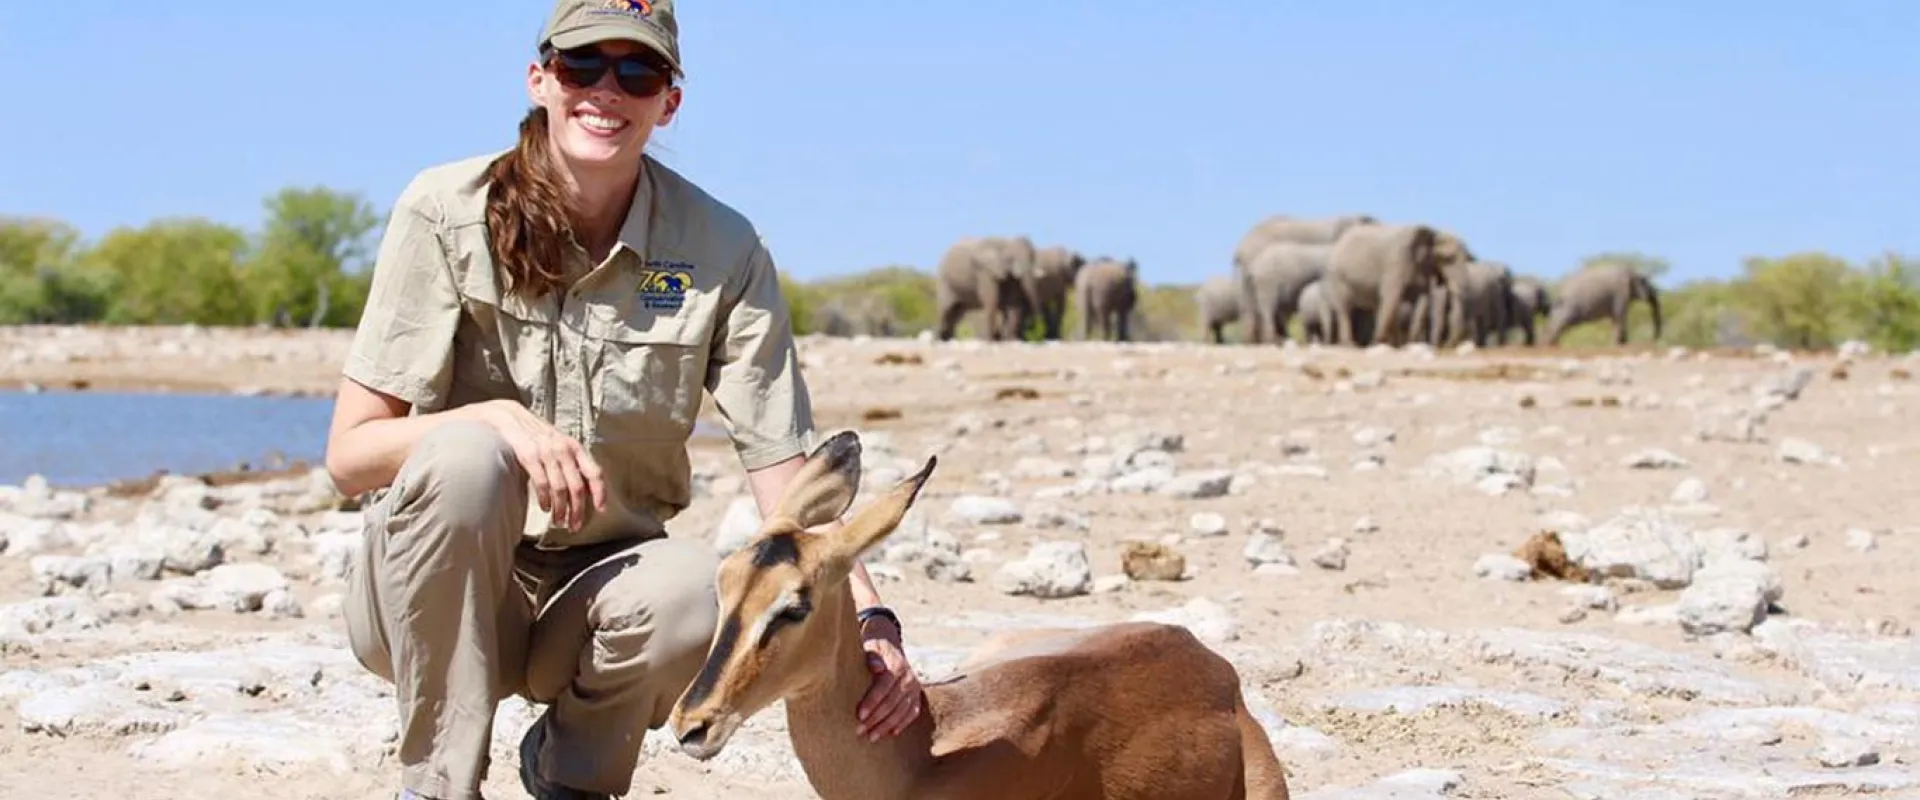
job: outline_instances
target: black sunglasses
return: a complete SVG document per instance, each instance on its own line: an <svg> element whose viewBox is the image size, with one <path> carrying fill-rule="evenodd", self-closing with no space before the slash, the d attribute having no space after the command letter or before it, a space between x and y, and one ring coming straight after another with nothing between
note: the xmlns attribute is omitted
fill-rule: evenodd
<svg viewBox="0 0 1920 800"><path fill-rule="evenodd" d="M671 68L657 58L636 54L615 58L609 57L594 47L582 47L569 50L550 50L547 60L563 84L575 89L589 87L599 82L609 69L613 70L618 85L625 93L638 98L654 97L671 85Z"/></svg>

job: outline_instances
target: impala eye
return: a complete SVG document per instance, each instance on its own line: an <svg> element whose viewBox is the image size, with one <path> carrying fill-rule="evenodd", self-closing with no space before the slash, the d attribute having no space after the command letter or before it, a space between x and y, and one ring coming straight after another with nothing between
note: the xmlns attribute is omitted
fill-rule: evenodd
<svg viewBox="0 0 1920 800"><path fill-rule="evenodd" d="M797 623L804 621L812 609L809 601L803 596L775 614L768 622L763 631L759 645L764 646L779 629L785 625Z"/></svg>

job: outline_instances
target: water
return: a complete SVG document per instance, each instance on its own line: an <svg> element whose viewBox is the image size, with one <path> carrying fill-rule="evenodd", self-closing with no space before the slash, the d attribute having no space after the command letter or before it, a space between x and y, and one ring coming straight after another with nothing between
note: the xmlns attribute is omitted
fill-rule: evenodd
<svg viewBox="0 0 1920 800"><path fill-rule="evenodd" d="M331 397L252 397L232 395L90 392L0 393L0 484L16 485L36 473L56 485L93 485L116 480L147 477L158 471L186 474L231 469L242 462L265 467L274 455L316 463L322 458L332 410Z"/></svg>
<svg viewBox="0 0 1920 800"><path fill-rule="evenodd" d="M289 397L87 391L34 393L0 392L0 484L17 485L37 473L56 486L96 485L117 480L145 478L159 471L188 475L233 468L244 462L257 468L272 466L274 458L320 464L332 411L332 397ZM724 430L702 419L696 426L695 436L724 436Z"/></svg>

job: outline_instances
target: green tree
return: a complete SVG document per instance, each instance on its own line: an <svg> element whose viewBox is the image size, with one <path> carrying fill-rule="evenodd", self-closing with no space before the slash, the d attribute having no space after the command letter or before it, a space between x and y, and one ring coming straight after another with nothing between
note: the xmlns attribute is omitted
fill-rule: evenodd
<svg viewBox="0 0 1920 800"><path fill-rule="evenodd" d="M1890 252L1864 270L1853 274L1842 304L1850 324L1848 332L1885 351L1910 351L1920 346L1920 266Z"/></svg>
<svg viewBox="0 0 1920 800"><path fill-rule="evenodd" d="M249 251L247 235L238 228L198 218L164 218L141 228L118 228L106 235L84 258L88 267L102 271L109 294L104 321L116 324L172 324L239 325L248 323L248 302L240 271Z"/></svg>
<svg viewBox="0 0 1920 800"><path fill-rule="evenodd" d="M1696 348L1705 348L1729 345L1729 339L1738 337L1743 327L1740 313L1735 298L1735 286L1725 281L1704 279L1689 282L1662 293L1664 325L1663 339L1666 343ZM1638 326L1632 332L1638 336L1651 336L1650 314L1639 304L1635 304L1636 318L1646 316L1644 334Z"/></svg>
<svg viewBox="0 0 1920 800"><path fill-rule="evenodd" d="M79 232L63 222L38 218L0 217L0 324L79 322L98 317L104 307L105 293L99 282L76 265L81 249Z"/></svg>
<svg viewBox="0 0 1920 800"><path fill-rule="evenodd" d="M813 332L814 315L816 310L816 302L811 288L785 273L780 273L779 278L780 291L787 304L794 335L805 335Z"/></svg>
<svg viewBox="0 0 1920 800"><path fill-rule="evenodd" d="M856 330L867 332L889 331L894 335L914 335L935 325L935 290L932 276L906 266L891 265L803 283L783 276L782 288L793 311L795 328L798 333L817 332L820 322L834 318Z"/></svg>
<svg viewBox="0 0 1920 800"><path fill-rule="evenodd" d="M338 192L324 187L298 188L288 187L265 200L267 219L259 238L258 250L245 266L252 319L277 325L350 326L356 322L365 302L367 267L376 244L373 234L380 221L373 207L358 195Z"/></svg>
<svg viewBox="0 0 1920 800"><path fill-rule="evenodd" d="M1752 257L1745 260L1743 278L1736 282L1735 296L1755 334L1761 339L1780 346L1803 348L1827 348L1837 343L1845 316L1850 268L1845 261L1827 254L1810 252L1793 254L1779 258Z"/></svg>

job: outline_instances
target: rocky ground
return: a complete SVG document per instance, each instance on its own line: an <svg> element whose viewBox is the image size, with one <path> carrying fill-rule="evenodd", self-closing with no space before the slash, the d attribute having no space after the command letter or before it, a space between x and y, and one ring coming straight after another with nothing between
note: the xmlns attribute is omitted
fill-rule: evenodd
<svg viewBox="0 0 1920 800"><path fill-rule="evenodd" d="M1919 429L1920 358L1871 354L1698 353L1657 348L1601 354L1516 349L1481 353L1069 343L1049 346L808 339L802 347L823 426L864 432L869 486L886 485L937 452L942 465L915 512L870 564L906 622L912 657L929 679L942 675L971 644L1004 627L1154 618L1187 624L1237 664L1301 797L1722 798L1861 795L1920 798L1920 581ZM391 694L347 653L337 609L359 520L318 474L211 485L186 477L117 492L55 490L37 482L0 490L0 769L5 797L390 797L395 785ZM325 392L345 335L21 330L6 333L0 384ZM766 713L714 763L696 764L650 737L633 796L809 798L775 713ZM700 497L673 530L733 547L755 522L725 443L695 443ZM500 708L490 797L517 797L515 743L532 710L514 700Z"/></svg>

